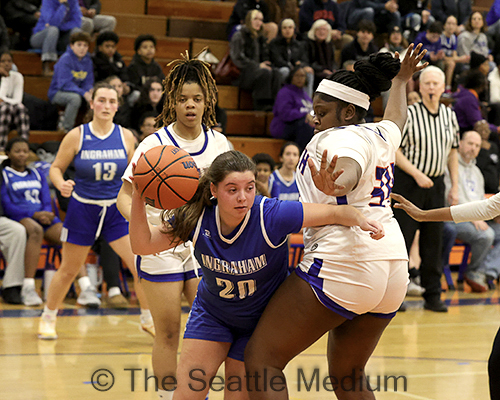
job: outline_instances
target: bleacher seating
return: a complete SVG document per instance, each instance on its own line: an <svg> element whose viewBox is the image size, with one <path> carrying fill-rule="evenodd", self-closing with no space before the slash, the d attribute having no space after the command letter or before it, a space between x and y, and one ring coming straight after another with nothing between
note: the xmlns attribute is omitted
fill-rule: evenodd
<svg viewBox="0 0 500 400"><path fill-rule="evenodd" d="M175 59L179 57L180 53L185 52L185 50L190 48L191 42L189 38L175 38L164 36L157 36L156 39L157 43L156 48L155 58ZM122 56L133 56L135 53L134 46L134 42L137 36L132 34L121 34L117 47L118 50Z"/></svg>
<svg viewBox="0 0 500 400"><path fill-rule="evenodd" d="M103 14L114 15L117 19L116 31L120 37L118 49L127 65L135 53L133 43L138 34L152 34L157 38L156 60L163 68L166 75L169 71L168 63L187 50L192 54L196 54L206 47L221 61L228 49L228 43L226 37L226 24L234 6L233 1L183 0L101 0ZM280 148L285 141L269 137L269 125L273 116L272 112L252 111L252 99L250 93L242 90L235 86L219 86L219 106L227 110L227 126L226 133L235 149L241 151L251 157L258 152L267 152L277 161ZM50 78L43 77L40 56L37 52L13 51L14 62L25 77L25 92L46 100L50 82ZM42 143L48 140L62 140L64 134L56 131L31 131L30 141L34 143ZM485 12L491 7L492 0L474 0L473 10ZM378 119L383 113L382 100L378 99L371 104ZM462 251L455 258L461 262L454 262L453 255L450 264L463 264ZM337 0L340 3L347 0ZM448 283L453 283L449 277Z"/></svg>
<svg viewBox="0 0 500 400"><path fill-rule="evenodd" d="M121 13L113 13L117 20L115 31L118 35L127 34L137 35L142 34L151 34L155 36L165 36L167 32L167 17L159 15L145 15Z"/></svg>
<svg viewBox="0 0 500 400"><path fill-rule="evenodd" d="M156 59L166 75L169 71L168 63L187 50L192 54L197 54L206 46L220 61L229 49L225 34L226 23L234 6L234 2L214 2L205 0L102 0L102 13L114 15L117 19L117 26L116 30L120 37L118 49L123 56L125 63L129 63L135 53L133 43L138 34L147 33L153 34L157 40ZM219 86L219 105L227 110L228 119L227 126L227 134L239 149L251 156L257 152L267 151L278 159L277 154L283 141L270 138L269 125L272 119L272 112L254 112L251 94L234 86ZM51 79L41 76L41 63L38 53L13 52L14 61L25 78L25 92L47 100L47 92ZM60 134L47 132L39 132L32 135L34 141L43 142L44 134L48 139L61 138ZM373 104L375 115L382 115L382 104L380 100Z"/></svg>
<svg viewBox="0 0 500 400"><path fill-rule="evenodd" d="M119 10L126 13L135 14L147 14L146 5L146 0L101 0L101 13L106 14L113 15Z"/></svg>
<svg viewBox="0 0 500 400"><path fill-rule="evenodd" d="M187 37L191 38L194 37L207 39L226 40L226 29L227 21L223 20L209 20L201 18L197 18L180 16L169 17L168 22L168 36L177 37Z"/></svg>
<svg viewBox="0 0 500 400"><path fill-rule="evenodd" d="M228 21L234 7L234 3L230 2L220 2L189 0L188 1L180 0L167 1L163 0L147 0L147 15L163 15L169 17L187 17L198 18L206 20L221 20L226 22Z"/></svg>

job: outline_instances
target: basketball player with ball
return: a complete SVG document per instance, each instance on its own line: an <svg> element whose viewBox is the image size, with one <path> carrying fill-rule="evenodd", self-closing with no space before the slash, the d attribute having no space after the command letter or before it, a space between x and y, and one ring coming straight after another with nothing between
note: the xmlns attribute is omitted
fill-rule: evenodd
<svg viewBox="0 0 500 400"><path fill-rule="evenodd" d="M104 238L122 259L133 274L135 290L140 303L142 328L147 331L153 329L153 325L145 297L134 267L134 256L131 250L128 234L128 223L119 213L116 206L116 198L121 186L120 176L126 168L135 146L135 139L132 132L112 122L118 108L118 94L110 84L98 83L94 88L90 105L93 112L93 118L91 122L72 129L63 139L56 157L50 168L50 179L64 197L71 197L61 235L62 247L61 265L54 275L49 288L46 305L40 319L38 335L40 339L57 339L56 326L56 318L58 310L80 268L84 263L91 247L102 232ZM76 170L74 180L65 180L63 174L73 161Z"/></svg>
<svg viewBox="0 0 500 400"><path fill-rule="evenodd" d="M210 165L216 156L229 150L229 145L225 136L209 127L216 125L215 112L217 89L207 63L191 58L187 54L182 59L174 61L171 71L164 81L165 101L162 112L159 117L164 126L155 133L144 139L135 151L132 162L137 163L142 154L155 147L169 145L183 149L190 154L201 172ZM156 331L153 347L153 365L154 373L160 383L164 377L175 377L177 366L177 354L181 324L181 295L184 294L190 306L196 294L200 275L199 265L191 255L191 245L189 241L173 249L136 258L136 265L150 305ZM132 174L132 163L122 176L123 184L118 197L118 208L126 219L130 220L132 193L132 184L130 178ZM154 225L161 225L160 209L147 205L148 222ZM158 389L159 399L171 399L173 386L170 380L165 386Z"/></svg>
<svg viewBox="0 0 500 400"><path fill-rule="evenodd" d="M221 364L225 361L225 376L229 385L224 384L226 400L248 399L243 356L246 344L270 298L288 274L288 255L287 234L300 232L302 227L341 224L354 227L369 238L379 239L384 236L383 225L367 218L353 207L303 203L256 196L255 184L256 166L246 155L236 151L230 151L218 156L200 179L198 189L192 199L185 205L162 215L162 224L153 227L148 223L144 201L137 190L133 192L130 224L132 249L137 254L154 254L192 240L194 254L204 271L186 326L177 375L177 387L173 395L174 400L203 400Z"/></svg>

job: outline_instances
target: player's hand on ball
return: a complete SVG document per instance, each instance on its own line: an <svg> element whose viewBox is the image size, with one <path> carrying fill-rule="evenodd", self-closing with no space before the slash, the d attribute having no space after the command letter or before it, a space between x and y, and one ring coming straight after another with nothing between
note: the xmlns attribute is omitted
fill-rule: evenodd
<svg viewBox="0 0 500 400"><path fill-rule="evenodd" d="M328 165L327 160L327 149L323 153L320 166L320 170L318 171L315 166L311 158L308 159L308 165L311 171L312 178L315 185L319 190L328 195L334 196L338 195L338 191L343 190L346 186L337 184L336 181L340 175L345 171L342 169L338 171L334 172L336 164L338 157L336 154Z"/></svg>
<svg viewBox="0 0 500 400"><path fill-rule="evenodd" d="M177 208L187 203L194 195L198 188L199 172L195 162L189 153L175 146L157 146L150 149L141 155L137 161L137 165L133 168L133 186L146 204L159 209L168 210Z"/></svg>

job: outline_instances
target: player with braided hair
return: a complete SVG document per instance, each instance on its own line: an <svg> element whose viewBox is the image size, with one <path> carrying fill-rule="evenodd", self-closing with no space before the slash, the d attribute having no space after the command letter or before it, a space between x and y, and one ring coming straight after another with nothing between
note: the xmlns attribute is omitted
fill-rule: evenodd
<svg viewBox="0 0 500 400"><path fill-rule="evenodd" d="M246 348L245 361L247 375L254 377L248 390L251 399L288 399L287 390L276 391L276 382L285 382L283 370L291 359L329 332L328 355L330 380L338 399L375 399L367 381L364 369L384 330L396 313L405 296L408 281L407 256L404 238L391 210L389 197L393 183L394 165L407 115L406 96L406 84L413 74L425 66L418 65L426 51L420 52L421 46L410 46L403 61L386 53L371 54L370 59L356 62L354 72L338 71L322 81L315 93L313 105L317 132L304 151L297 167L297 180L301 201L305 203L350 204L365 215L382 222L386 233L385 237L378 241L371 240L370 235L356 228L336 225L307 228L304 232L304 259L276 292L266 308ZM367 125L363 120L371 100L390 88L390 96L382 122ZM345 376L352 378L353 386L340 384ZM335 182L332 178L339 170L345 170Z"/></svg>
<svg viewBox="0 0 500 400"><path fill-rule="evenodd" d="M173 66L169 74L163 81L165 100L162 112L157 118L157 124L163 125L158 131L145 138L137 148L131 162L122 177L123 183L118 198L118 208L126 219L130 220L132 189L130 178L132 174L132 163L136 163L141 154L154 147L164 145L173 145L184 149L192 156L201 172L208 167L218 155L229 150L229 143L223 134L209 128L216 125L215 108L217 89L207 63L190 57L187 52L182 58L172 62ZM153 367L155 375L161 384L164 377L175 377L177 365L177 353L179 341L181 306L181 297L183 293L191 306L197 291L200 267L192 255L190 241L174 248L155 255L136 256L136 266L144 287L153 318L156 332L153 347ZM157 391L160 399L171 399L174 386L171 379ZM147 206L148 221L153 225L159 225L161 221L160 210Z"/></svg>

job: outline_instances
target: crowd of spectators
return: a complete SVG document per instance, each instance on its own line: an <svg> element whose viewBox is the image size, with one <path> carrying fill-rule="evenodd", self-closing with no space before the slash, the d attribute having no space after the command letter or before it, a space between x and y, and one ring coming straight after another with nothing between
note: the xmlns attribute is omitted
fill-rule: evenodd
<svg viewBox="0 0 500 400"><path fill-rule="evenodd" d="M301 150L313 135L312 96L320 81L338 69L353 69L355 63L380 50L403 56L409 42L421 43L428 52L424 59L444 73L443 96L453 109L461 133L476 130L482 138L481 149L477 158L479 169L486 175L485 192L496 192L499 186L500 166L500 75L496 62L500 61L500 1L496 0L487 15L472 10L471 0L420 0L400 2L393 0L352 0L339 3L332 0L304 0L298 4L295 0L237 0L227 26L230 59L241 72L233 84L252 93L254 110L274 111L274 119L270 127L272 136L295 141ZM38 118L32 111L35 100L26 95L22 96L23 78L12 61L9 49L31 49L40 53L43 75L53 77L48 94L49 102L59 114L59 129L69 132L86 112L94 83L104 79L118 90L120 105L114 122L133 130L139 140L155 131L155 116L161 111L164 75L162 66L155 60L156 37L146 34L137 36L134 45L135 54L128 66L116 48L120 38L114 31L116 18L102 14L99 0L8 0L2 3L0 19L0 146L5 144L8 133L13 128L26 139L29 134L29 125L38 126ZM424 277L429 309L443 310L435 298L433 278ZM407 89L418 95L419 82L417 77ZM431 95L422 104L435 102ZM88 50L94 41L95 49L91 54ZM367 117L367 121L374 117L372 110ZM428 96L429 89L419 89ZM427 182L421 175L420 183Z"/></svg>

